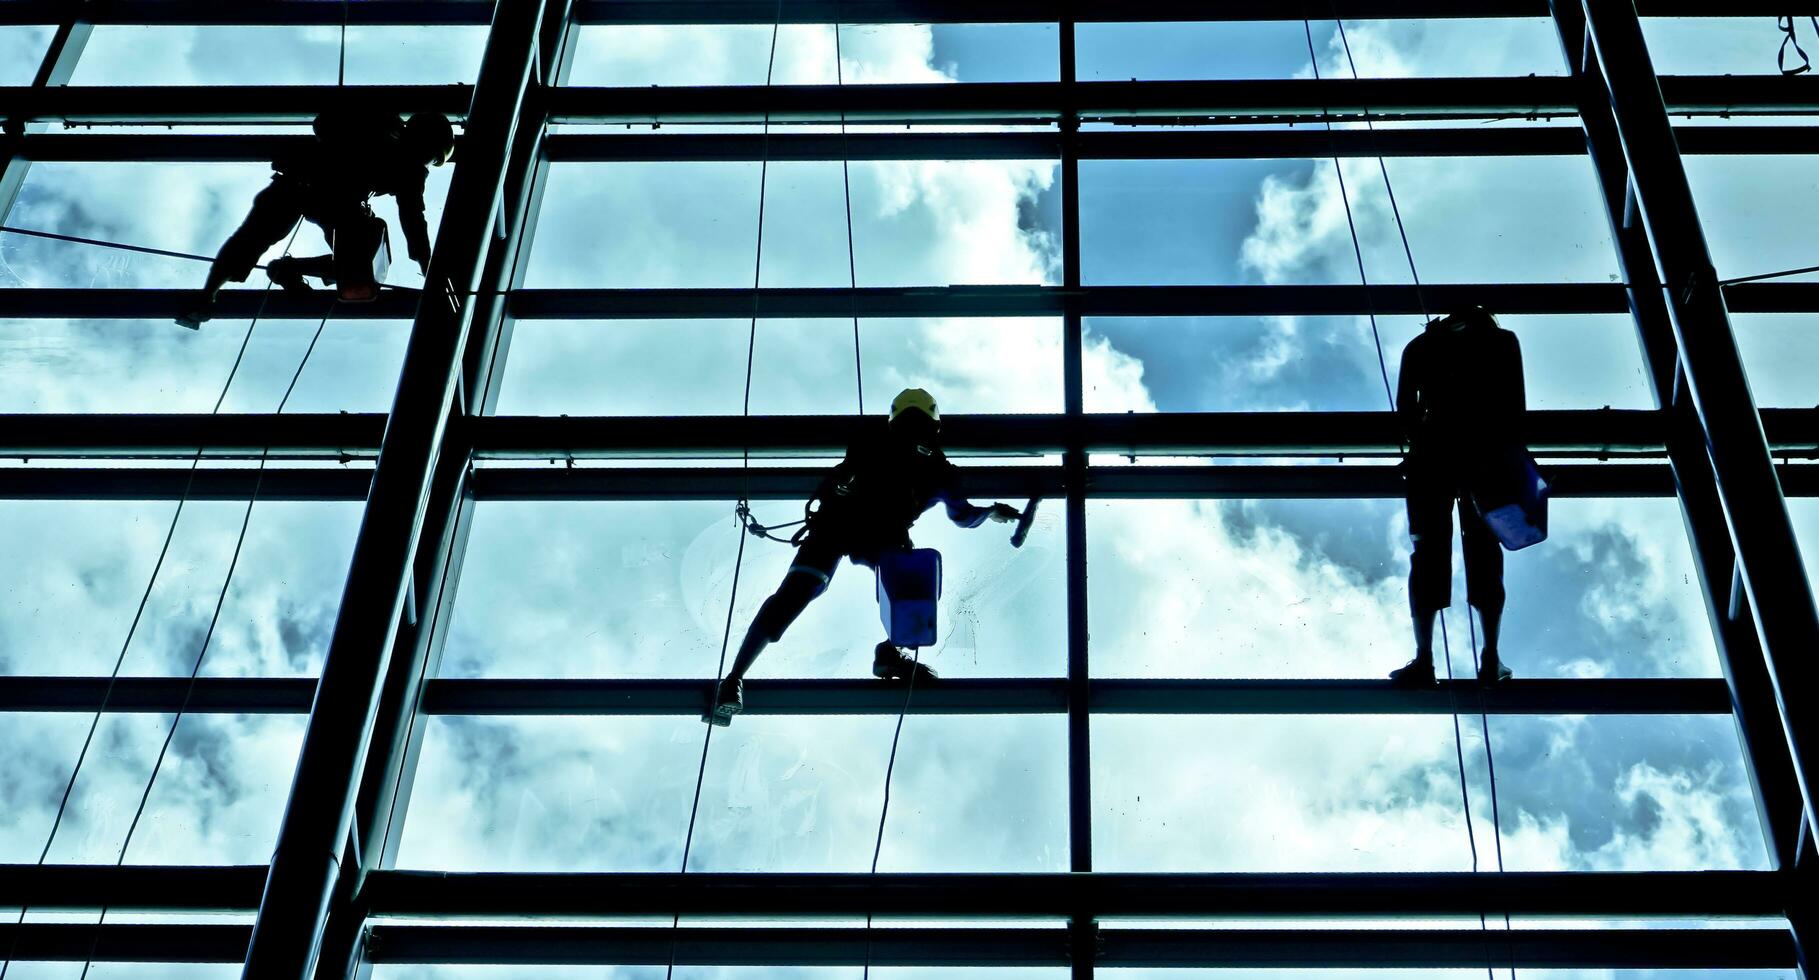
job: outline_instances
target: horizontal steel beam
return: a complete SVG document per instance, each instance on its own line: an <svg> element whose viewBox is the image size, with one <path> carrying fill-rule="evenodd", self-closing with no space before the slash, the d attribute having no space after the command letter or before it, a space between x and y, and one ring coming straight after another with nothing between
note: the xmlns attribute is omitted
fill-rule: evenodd
<svg viewBox="0 0 1819 980"><path fill-rule="evenodd" d="M1074 440L1093 453L1142 456L1242 455L1395 457L1400 450L1398 423L1389 412L1094 414L1073 419L1054 415L953 415L944 422L944 444L955 457L1053 454ZM374 453L386 418L377 414L196 415L0 414L0 456L28 458L192 458L201 446L210 458L246 457L356 459ZM836 456L867 431L884 425L880 417L824 416L555 417L489 416L464 420L477 456L484 459L707 458L751 455L780 458ZM1657 410L1531 411L1526 438L1536 453L1551 456L1654 456L1663 452L1662 416ZM1772 409L1761 412L1771 445L1784 454L1807 454L1819 447L1819 409Z"/></svg>
<svg viewBox="0 0 1819 980"><path fill-rule="evenodd" d="M805 500L825 473L825 468L768 466L746 471L733 467L559 467L543 466L481 468L469 483L479 500L737 500ZM1084 495L1097 499L1396 499L1404 494L1401 475L1389 465L1344 463L1332 465L1126 466L1089 466ZM201 469L192 483L181 469L59 468L35 466L0 468L0 499L173 500L186 495L192 500L246 500L254 489L255 474L247 470ZM1552 464L1543 467L1554 498L1633 498L1673 496L1673 472L1665 464ZM370 468L298 469L269 467L259 482L259 500L364 500L370 485ZM967 488L976 497L1056 497L1064 492L1064 474L1059 466L976 466L967 466ZM1819 467L1794 463L1779 468L1784 493L1791 496L1819 496Z"/></svg>
<svg viewBox="0 0 1819 980"><path fill-rule="evenodd" d="M1091 131L1072 137L1081 160L1232 159L1290 159L1342 157L1475 157L1583 155L1586 148L1581 130L1561 125L1518 128L1463 128L1329 131L1311 128L1279 130ZM1058 159L1065 137L1057 132L951 133L936 132L825 134L699 134L639 131L628 134L555 134L546 138L547 157L557 163L678 162L977 160ZM305 136L53 133L23 136L19 156L36 162L262 162L312 138ZM1692 155L1819 154L1819 127L1687 126L1675 130L1681 152Z"/></svg>
<svg viewBox="0 0 1819 980"><path fill-rule="evenodd" d="M1729 714L1732 706L1725 685L1718 679L1518 680L1486 690L1474 683L1456 682L1425 690L1400 689L1378 680L1106 680L1089 683L1089 710L1101 714L1238 714L1242 715L1451 714L1462 709L1497 714ZM868 680L747 680L748 715L954 714L1053 714L1067 711L1066 679L946 679L919 686L906 707L902 687ZM460 715L686 715L699 713L710 700L712 680L444 679L428 683L423 709L426 713Z"/></svg>
<svg viewBox="0 0 1819 980"><path fill-rule="evenodd" d="M365 500L371 481L371 468L267 468L261 473L253 469L198 469L192 480L188 468L87 468L32 466L0 467L0 499L27 500L65 499L82 500L248 500L256 490L260 501Z"/></svg>
<svg viewBox="0 0 1819 980"><path fill-rule="evenodd" d="M1090 682L1089 709L1100 714L1240 714L1244 715L1449 714L1461 709L1492 714L1727 714L1732 707L1724 682L1718 679L1521 679L1486 690L1463 680L1424 690L1401 689L1376 680L1103 679ZM123 678L110 685L106 677L0 676L0 712L87 712L166 713L295 714L309 711L317 686L314 678L199 678L192 689L187 677ZM422 711L438 715L535 716L639 716L696 714L708 700L711 679L444 679L427 680ZM1067 704L1064 678L946 679L918 688L907 710L922 715L1064 714ZM796 680L748 680L748 714L782 716L896 714L905 709L902 687L865 680Z"/></svg>
<svg viewBox="0 0 1819 980"><path fill-rule="evenodd" d="M651 25L770 24L778 17L790 24L1053 23L1057 11L1049 0L791 0L780 9L774 0L577 0L574 17L582 24ZM343 14L341 0L262 0L258 5L222 3L218 0L89 0L84 16L96 24L237 24L340 26L344 15L351 25L485 26L491 22L494 0L358 0ZM1271 0L1230 0L1211 6L1200 0L1075 0L1074 15L1080 21L1168 22L1281 20L1289 12ZM1321 16L1351 19L1547 17L1546 0L1479 0L1467 6L1450 0L1333 0L1320 6ZM1750 4L1719 6L1697 0L1642 0L1636 5L1643 16L1780 16L1788 8ZM68 0L10 0L0 7L0 25L57 23L67 15Z"/></svg>
<svg viewBox="0 0 1819 980"><path fill-rule="evenodd" d="M1577 115L1574 82L1563 75L1483 78L1295 79L1084 82L937 83L828 86L564 87L546 93L550 121L562 123L853 123L960 122L1043 125L1076 118L1082 122L1253 122L1380 118L1520 118ZM398 112L433 110L462 117L472 97L469 85L441 86L286 86L0 87L0 116L11 122L62 122L80 124L305 123L331 99L351 99ZM1660 83L1671 110L1678 115L1802 114L1819 111L1819 79L1758 76L1662 76Z"/></svg>
<svg viewBox="0 0 1819 980"><path fill-rule="evenodd" d="M313 677L285 678L198 678L193 681L184 677L88 677L9 675L0 677L0 711L65 712L94 712L105 707L109 712L198 713L250 714L307 713L315 695L316 681Z"/></svg>
<svg viewBox="0 0 1819 980"><path fill-rule="evenodd" d="M256 909L268 870L264 865L227 866L78 865L0 864L0 907L28 906L34 909L96 909L104 905L111 910L129 911L150 910L192 913L230 913Z"/></svg>
<svg viewBox="0 0 1819 980"><path fill-rule="evenodd" d="M515 290L509 298L509 310L517 320L726 319L783 318L1059 317L1068 310L1090 317L1144 316L1419 315L1424 309L1479 305L1498 313L1627 313L1626 291L1621 284L1581 283L1577 284L1442 284L1421 287L1333 285L1257 286L1096 286L1073 290L1036 285L765 289L595 289ZM0 319L67 319L136 318L163 321L176 314L194 294L185 290L0 289ZM420 296L415 289L387 289L375 303L330 307L330 294L239 289L223 292L217 308L217 319L317 319L332 312L336 319L409 320ZM1806 303L1790 312L1819 311L1819 296L1810 292L1785 295ZM1745 296L1763 287L1751 285L1733 288Z"/></svg>
<svg viewBox="0 0 1819 980"><path fill-rule="evenodd" d="M786 929L546 926L430 926L381 923L370 927L365 959L380 964L606 965L875 966L991 967L1065 965L1072 961L1066 929ZM1482 968L1488 960L1521 968L1660 969L1791 969L1796 951L1786 929L1758 929L1532 930L1485 932L1474 930L1102 930L1094 962L1105 967L1239 966L1257 968ZM15 960L60 962L237 963L243 959L252 928L244 925L35 924L0 924L0 939Z"/></svg>
<svg viewBox="0 0 1819 980"><path fill-rule="evenodd" d="M555 918L657 914L748 916L860 916L865 914L978 918L1105 917L1294 917L1466 915L1489 910L1523 915L1732 917L1782 915L1794 884L1780 873L1747 871L1661 872L1516 872L1492 875L1463 872L1365 873L1078 873L982 874L742 873L461 873L386 871L373 874L369 896L375 914L397 916L513 916Z"/></svg>
<svg viewBox="0 0 1819 980"><path fill-rule="evenodd" d="M558 918L660 914L805 917L873 914L991 919L1078 915L1097 917L1325 917L1468 914L1482 909L1528 915L1720 918L1781 916L1795 883L1775 871L1527 872L1487 875L1458 872L1356 873L885 873L457 873L386 870L372 875L369 897L377 915ZM264 877L264 866L0 865L0 905L53 909L123 908L193 912L246 910L256 906Z"/></svg>
<svg viewBox="0 0 1819 980"><path fill-rule="evenodd" d="M967 967L1063 966L1076 961L1066 929L762 929L486 926L465 928L379 924L370 929L368 958L375 963L610 965ZM1793 940L1785 929L1701 930L1540 930L1484 934L1474 930L1104 930L1092 961L1100 967L1419 968L1484 968L1487 961L1522 968L1572 968L1785 969L1795 965Z"/></svg>
<svg viewBox="0 0 1819 980"><path fill-rule="evenodd" d="M829 288L735 289L537 289L513 291L507 303L516 320L737 319L833 318L1058 317L1069 311L1088 317L1179 317L1419 315L1425 310L1477 304L1502 314L1627 314L1626 287L1608 283L1529 284L1436 284L1421 287L1334 285L1091 286L1073 290L1037 285L868 287L855 290ZM137 319L164 321L175 315L193 294L183 290L123 289L16 289L0 289L0 319ZM420 298L416 289L387 289L375 303L331 307L328 292L294 293L245 289L224 291L218 306L218 319L317 319L332 312L336 320L409 320ZM1730 307L1737 312L1819 313L1819 283L1759 282L1726 287Z"/></svg>

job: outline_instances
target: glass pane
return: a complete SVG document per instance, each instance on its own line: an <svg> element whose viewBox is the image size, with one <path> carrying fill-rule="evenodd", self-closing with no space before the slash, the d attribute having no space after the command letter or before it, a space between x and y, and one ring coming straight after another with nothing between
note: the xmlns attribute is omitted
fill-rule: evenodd
<svg viewBox="0 0 1819 980"><path fill-rule="evenodd" d="M1761 17L1698 17L1686 18L1644 17L1642 23L1651 61L1659 74L1704 75L1780 75L1776 54L1783 36L1772 19ZM1800 45L1812 54L1815 40L1819 34L1805 17L1796 17ZM1790 44L1787 49L1788 67L1797 67L1801 61Z"/></svg>
<svg viewBox="0 0 1819 980"><path fill-rule="evenodd" d="M107 675L120 653L177 504L172 501L13 501L0 501L0 551L12 557L0 569L0 673ZM361 502L263 501L254 506L246 541L201 670L206 676L301 676L318 672L335 619L362 509ZM246 510L244 501L191 501L186 504L166 561L159 572L121 671L127 675L187 675L196 662Z"/></svg>
<svg viewBox="0 0 1819 980"><path fill-rule="evenodd" d="M244 217L255 195L266 185L272 171L264 164L38 163L30 169L7 223L15 227L179 252L202 258L175 258L16 235L0 235L5 262L0 265L0 286L63 288L200 288L209 260ZM423 280L415 264L404 259L395 201L389 196L373 199L374 212L390 224L396 260L389 275L390 285L419 288ZM452 167L431 168L425 195L427 220L433 235L438 225ZM299 227L290 253L301 256L326 253L326 239L316 226ZM255 270L245 286L256 289L266 286L264 274ZM280 255L285 249L282 241L268 249L261 261Z"/></svg>
<svg viewBox="0 0 1819 980"><path fill-rule="evenodd" d="M201 980L231 980L241 975L242 966L238 964L172 964L95 962L87 966L87 977L93 980ZM13 961L7 975L23 980L80 980L84 967L81 962L60 962L56 963Z"/></svg>
<svg viewBox="0 0 1819 980"><path fill-rule="evenodd" d="M248 330L248 320L212 319L203 330L189 331L159 320L0 320L0 412L207 413L213 408ZM408 321L332 320L326 324L300 375L296 373L320 320L259 320L221 408L224 413L270 413L278 406L294 374L298 382L285 407L286 413L385 412L391 407L409 328Z"/></svg>
<svg viewBox="0 0 1819 980"><path fill-rule="evenodd" d="M1098 716L1093 719L1095 868L1106 871L1470 871L1473 861L1462 809L1452 720L1445 716ZM1507 870L1688 870L1765 867L1760 831L1730 718L1633 716L1563 717L1494 716L1491 720L1504 865ZM1497 868L1484 751L1478 717L1460 718L1480 870Z"/></svg>
<svg viewBox="0 0 1819 980"><path fill-rule="evenodd" d="M1134 317L1087 319L1089 358L1127 368L1109 373L1106 384L1095 384L1090 373L1085 402L1087 412L1146 411L1383 411L1389 402L1368 317ZM1530 409L1651 408L1653 404L1632 319L1626 315L1537 316L1505 315L1499 322L1518 335L1522 348ZM1421 328L1420 317L1380 316L1376 321L1392 389L1399 371L1401 349ZM1128 387L1115 382L1135 368L1154 405L1133 404Z"/></svg>
<svg viewBox="0 0 1819 980"><path fill-rule="evenodd" d="M1440 20L1346 21L1343 42L1332 20L1315 20L1308 28L1299 20L1217 23L1094 23L1078 25L1078 77L1084 81L1203 79L1258 79L1311 77L1307 31L1310 26L1323 78L1351 77L1354 64L1360 77L1433 77L1500 76L1564 73L1557 35L1549 21L1537 18L1459 19ZM1345 41L1349 41L1352 59L1346 58Z"/></svg>
<svg viewBox="0 0 1819 980"><path fill-rule="evenodd" d="M1801 314L1732 314L1731 323L1757 405L1762 408L1810 408L1819 404L1819 332L1819 318Z"/></svg>
<svg viewBox="0 0 1819 980"><path fill-rule="evenodd" d="M303 716L191 714L181 719L126 854L128 864L263 864L270 860L306 721ZM110 713L102 719L46 859L46 863L115 863L163 741L170 730L172 715ZM70 713L0 713L0 740L14 749L0 757L9 803L0 819L0 861L35 863L51 831L60 801L94 714Z"/></svg>
<svg viewBox="0 0 1819 980"><path fill-rule="evenodd" d="M1091 284L1356 283L1359 278L1352 238L1331 160L1173 160L1165 161L1081 161L1082 278ZM1589 164L1584 157L1526 157L1518 158L1394 158L1386 163L1422 282L1605 281L1618 277L1603 207ZM1345 159L1346 188L1370 283L1408 283L1409 266L1376 159Z"/></svg>
<svg viewBox="0 0 1819 980"><path fill-rule="evenodd" d="M374 968L374 980L504 980L512 977L539 980L664 980L672 976L665 966L569 967L377 964ZM860 975L860 967L700 967L676 966L672 980L850 980ZM1061 980L1069 975L1065 967L1044 968L872 967L870 973L885 980Z"/></svg>
<svg viewBox="0 0 1819 980"><path fill-rule="evenodd" d="M163 26L104 24L96 26L70 83L80 85L336 85L343 54L341 26L282 27L225 25ZM350 26L346 32L346 84L357 85L473 83L486 38L486 27Z"/></svg>
<svg viewBox="0 0 1819 980"><path fill-rule="evenodd" d="M1686 156L1685 164L1714 263L1721 280L1809 267L1815 264L1807 239L1814 222L1819 220L1818 185L1810 156L1741 156ZM1779 281L1813 281L1812 273ZM1760 22L1771 40L1775 36L1767 20Z"/></svg>
<svg viewBox="0 0 1819 980"><path fill-rule="evenodd" d="M443 676L634 677L715 677L740 536L729 502L482 502L478 507L442 670ZM1023 549L1008 548L1002 524L971 531L953 527L938 508L926 515L913 531L919 546L939 548L945 556L940 644L922 657L945 676L1059 675L1065 660L1063 511L1054 506L1041 512ZM871 571L843 562L831 585L756 665L753 677L868 677L872 646L883 637ZM734 646L764 600L782 579L795 553L787 546L753 539L746 543L732 628ZM798 503L760 500L753 505L759 521L778 523L796 518Z"/></svg>
<svg viewBox="0 0 1819 980"><path fill-rule="evenodd" d="M0 26L0 86L27 86L32 84L55 31L51 25Z"/></svg>
<svg viewBox="0 0 1819 980"><path fill-rule="evenodd" d="M1032 81L1057 79L1057 28L1051 24L842 25L839 39L841 66L836 74L833 26L786 24L776 30L775 65L771 67L772 24L743 25L583 25L569 84L584 86L764 85L768 66L774 85L898 83Z"/></svg>
<svg viewBox="0 0 1819 980"><path fill-rule="evenodd" d="M1092 664L1095 675L1125 677L1381 677L1412 654L1405 579L1408 553L1405 506L1397 500L1089 501L1088 548L1091 565ZM1520 677L1717 676L1717 661L1677 505L1672 499L1598 500L1569 498L1552 500L1548 543L1505 558L1508 602L1502 633L1502 658ZM1456 672L1472 671L1462 572L1455 563L1450 642Z"/></svg>
<svg viewBox="0 0 1819 980"><path fill-rule="evenodd" d="M758 163L610 163L552 165L547 202L533 249L527 284L533 287L682 288L750 288L757 248ZM923 162L856 162L851 165L853 260L859 286L974 284L1059 282L1059 208L1052 194L1058 165L1049 161L927 161ZM850 282L841 166L838 162L771 163L766 181L766 218L760 284L766 287L845 287ZM603 227L634 232L600 234Z"/></svg>
<svg viewBox="0 0 1819 980"><path fill-rule="evenodd" d="M1342 969L1216 969L1109 968L1101 967L1098 972L1108 974L1108 980L1271 980L1366 980L1386 971ZM1536 980L1697 980L1714 977L1723 980L1795 980L1798 972L1793 970L1543 969L1524 966L1519 976ZM1398 968L1395 975L1422 980L1475 980L1486 975L1486 968L1454 969L1420 969Z"/></svg>
<svg viewBox="0 0 1819 980"><path fill-rule="evenodd" d="M740 415L751 324L749 320L632 320L628 321L523 321L516 324L498 408L500 415ZM936 391L943 408L955 414L1062 412L1061 322L1056 319L946 319L869 319L861 321L857 352L864 369L865 411L879 414L901 388L912 385ZM849 414L859 406L854 379L855 342L851 320L759 320L755 344L750 411L754 414Z"/></svg>
<svg viewBox="0 0 1819 980"><path fill-rule="evenodd" d="M705 725L692 716L656 718L432 718L400 856L400 866L456 870L675 871L680 865ZM712 739L689 866L694 871L865 871L870 865L895 717L783 717L747 715ZM1067 868L1064 719L1059 716L911 716L906 720L895 766L880 871L1035 871Z"/></svg>

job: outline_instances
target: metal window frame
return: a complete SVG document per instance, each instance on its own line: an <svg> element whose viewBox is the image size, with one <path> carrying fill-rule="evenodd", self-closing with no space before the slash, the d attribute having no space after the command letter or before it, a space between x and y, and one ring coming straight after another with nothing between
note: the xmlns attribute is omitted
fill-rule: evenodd
<svg viewBox="0 0 1819 980"><path fill-rule="evenodd" d="M448 297L398 291L342 316L415 321L396 403L388 415L250 417L0 416L0 456L37 462L0 467L0 498L169 499L182 491L180 470L78 466L80 459L181 459L208 447L194 497L244 500L252 473L228 464L272 447L283 462L265 474L262 498L366 500L365 517L323 678L202 678L189 711L311 714L294 793L270 868L0 868L0 905L262 911L258 925L0 926L25 957L247 962L247 976L359 976L374 962L651 963L677 939L678 963L1068 964L1083 979L1098 965L1478 966L1487 937L1472 931L1143 929L1118 927L1116 916L1432 914L1489 907L1521 913L1786 917L1792 929L1529 931L1488 936L1516 966L1784 967L1803 960L1812 907L1810 805L1776 716L1795 712L1784 670L1813 620L1810 593L1748 587L1799 554L1737 513L1781 495L1819 495L1819 465L1785 463L1819 453L1819 409L1757 411L1746 395L1686 396L1725 385L1725 311L1819 313L1819 284L1752 284L1719 290L1699 279L1698 218L1677 174L1680 154L1819 154L1819 126L1669 124L1666 117L1819 114L1819 81L1652 75L1636 17L1782 14L1679 0L1482 0L1336 0L1323 11L1348 18L1549 17L1560 27L1569 74L1533 78L1083 82L1073 76L1076 23L1281 19L1281 5L1257 0L1071 0L790 0L788 23L1039 23L1056 25L1059 80L1041 83L613 89L563 85L578 24L770 24L773 0L395 0L272 0L259 6L185 0L16 0L0 9L0 23L58 25L33 86L0 89L0 215L9 208L32 161L262 161L296 137L48 133L49 124L304 122L328 94L321 87L75 88L65 86L94 24L492 25L475 86L352 86L370 104L466 117L467 143L430 272ZM389 870L426 715L681 714L697 709L709 681L490 681L433 677L478 500L619 500L801 497L817 470L766 466L746 480L728 465L681 468L615 465L654 456L722 457L739 447L782 458L837 454L855 425L841 418L535 419L496 417L494 375L517 320L744 317L1049 317L1061 323L1064 401L1058 415L952 418L949 435L982 492L1062 497L1067 512L1066 676L948 682L913 704L916 714L1065 714L1068 723L1069 875L423 875ZM1679 497L1726 670L1724 679L1519 681L1483 696L1489 713L1733 714L1745 747L1774 867L1764 872L1613 875L1117 875L1092 870L1089 724L1094 714L1446 713L1472 686L1401 692L1374 681L1115 680L1090 676L1085 505L1090 499L1397 496L1395 472L1378 462L1280 466L1115 466L1094 455L1393 455L1396 430L1384 414L1101 416L1084 412L1081 347L1087 317L1418 314L1426 301L1528 313L1632 313L1662 408L1642 412L1536 412L1533 437L1550 461L1558 495ZM1604 192L1626 283L1399 286L1082 286L1080 273L1080 160L1589 155ZM1059 286L723 290L525 290L523 264L551 163L771 160L1052 159L1061 167L1063 279ZM399 925L388 915L770 913L780 900L811 921L778 929ZM171 290L0 290L0 318L167 318L183 299ZM867 683L801 680L751 683L753 714L890 713L900 703ZM1063 919L1055 929L832 929L812 919L857 911L950 916L969 910ZM77 677L0 677L0 711L87 711L100 705L102 680ZM1222 127L1364 119L1560 118L1570 126L1319 131ZM186 696L179 678L129 678L113 689L110 711L169 711ZM866 124L1005 123L1012 132L787 132L840 119ZM662 133L548 133L550 122L664 124ZM690 124L748 123L764 116L786 129L771 136L687 131ZM276 295L268 315L320 317L326 298ZM250 316L258 291L228 292L223 315ZM1655 262L1668 270L1694 287L1661 296ZM1055 454L1051 465L992 465L1005 455ZM1682 364L1687 329L1709 351Z"/></svg>

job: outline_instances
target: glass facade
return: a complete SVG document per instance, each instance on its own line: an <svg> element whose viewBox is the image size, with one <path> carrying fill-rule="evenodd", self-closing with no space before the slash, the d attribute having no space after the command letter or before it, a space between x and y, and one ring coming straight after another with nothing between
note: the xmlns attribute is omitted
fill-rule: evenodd
<svg viewBox="0 0 1819 980"><path fill-rule="evenodd" d="M1748 529L1785 505L1809 554L1818 528L1812 273L1725 285L1717 315L1656 278L1696 264L1672 180L1624 155L1680 162L1721 282L1810 265L1812 95L1772 76L1773 12L1671 18L1591 0L1595 61L1576 64L1584 17L1531 4L1362 1L1307 23L1257 5L1076 3L1077 24L1028 4L464 0L226 5L122 0L95 11L25 0L0 18L0 746L0 977L879 977L999 980L1434 976L1794 978L1813 899L1791 883L1803 833L1798 724L1811 595L1764 585L1801 561ZM1532 446L1554 493L1548 541L1508 556L1503 686L1474 682L1482 639L1457 572L1433 690L1383 680L1410 655L1408 526L1390 392L1427 317L1476 304L1521 340ZM912 535L944 556L938 641L915 652L940 678L910 685L870 677L880 626L874 575L850 561L756 666L730 730L699 721L740 637L796 559L737 514L787 537L823 473L910 386L933 391L970 499L1039 507L1024 543L927 513ZM434 260L409 262L392 198L375 199L397 255L375 303L232 282L199 331L173 325L221 244L317 112L351 103L452 117L460 144L425 185ZM1666 106L1607 97L1657 80L1619 37L1647 38ZM260 261L327 250L326 232L302 226ZM1760 408L1767 452L1734 422Z"/></svg>

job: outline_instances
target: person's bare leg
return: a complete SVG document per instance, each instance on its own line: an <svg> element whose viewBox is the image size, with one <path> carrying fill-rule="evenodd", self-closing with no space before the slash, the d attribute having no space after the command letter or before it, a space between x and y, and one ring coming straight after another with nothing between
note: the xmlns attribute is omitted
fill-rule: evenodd
<svg viewBox="0 0 1819 980"><path fill-rule="evenodd" d="M1411 615L1416 645L1415 657L1410 663L1390 673L1390 680L1395 683L1418 686L1435 683L1435 673L1433 647L1433 632L1438 609L1414 607Z"/></svg>

